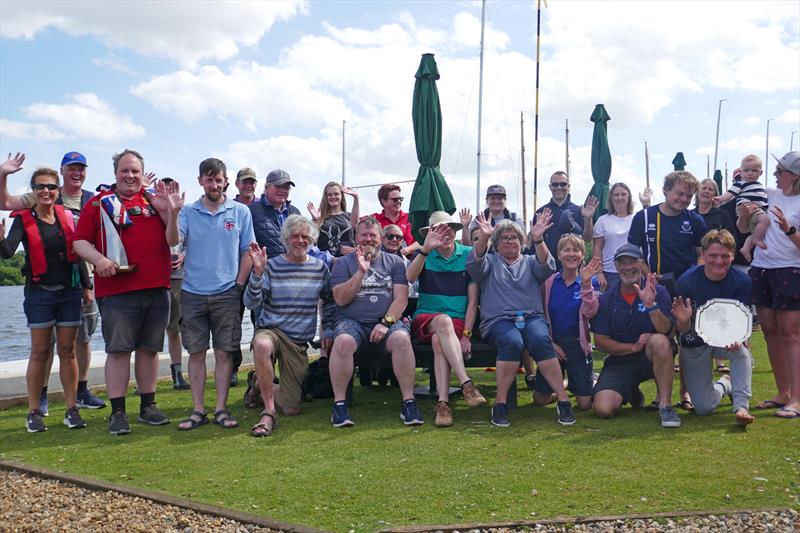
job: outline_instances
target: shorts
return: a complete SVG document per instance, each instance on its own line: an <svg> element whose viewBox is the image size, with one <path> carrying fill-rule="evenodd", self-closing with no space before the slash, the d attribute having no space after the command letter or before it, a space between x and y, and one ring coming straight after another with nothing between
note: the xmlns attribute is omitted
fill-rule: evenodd
<svg viewBox="0 0 800 533"><path fill-rule="evenodd" d="M273 355L279 363L280 384L279 391L276 401L283 409L299 409L301 404L302 382L308 371L309 363L307 353L307 348L294 342L278 329L257 329L254 334L253 342L260 338L267 338L273 343Z"/></svg>
<svg viewBox="0 0 800 533"><path fill-rule="evenodd" d="M766 269L752 266L749 272L749 277L752 283L751 292L751 300L754 305L771 309L777 311L787 311L800 310L800 268L793 267Z"/></svg>
<svg viewBox="0 0 800 533"><path fill-rule="evenodd" d="M65 288L51 291L36 285L31 285L24 288L24 296L23 307L29 328L33 329L50 328L54 325L58 327L78 327L81 323L81 287Z"/></svg>
<svg viewBox="0 0 800 533"><path fill-rule="evenodd" d="M174 334L180 333L181 307L181 297L182 279L170 279L171 286L170 291L170 316L167 328L167 332Z"/></svg>
<svg viewBox="0 0 800 533"><path fill-rule="evenodd" d="M611 390L618 393L623 399L623 404L630 403L633 396L633 392L641 383L655 378L651 361L647 358L646 353L642 352L625 356L607 356L604 360L604 364L594 388L594 394L604 390Z"/></svg>
<svg viewBox="0 0 800 533"><path fill-rule="evenodd" d="M339 318L335 324L333 334L334 338L334 342L337 337L344 334L350 335L356 341L356 352L362 344L369 343L369 337L377 322L369 324L365 324L349 318ZM386 343L391 336L396 332L403 332L410 335L410 328L405 320L397 320L388 330L387 334L376 347L386 352Z"/></svg>
<svg viewBox="0 0 800 533"><path fill-rule="evenodd" d="M190 354L207 351L213 338L213 348L229 352L240 349L242 333L241 322L242 324L241 303L242 291L235 283L231 288L221 293L213 295L198 295L182 290L181 295L181 309L182 317L180 325L183 346Z"/></svg>
<svg viewBox="0 0 800 533"><path fill-rule="evenodd" d="M99 320L99 309L96 301L94 298L89 305L81 304L81 324L78 329L76 341L79 344L90 344L92 336L96 330Z"/></svg>
<svg viewBox="0 0 800 533"><path fill-rule="evenodd" d="M484 340L497 348L497 361L508 361L519 362L523 351L527 349L533 360L538 363L550 359L556 358L551 341L548 324L542 315L534 315L526 318L525 329L517 329L513 319L502 319L494 322L484 334Z"/></svg>
<svg viewBox="0 0 800 533"><path fill-rule="evenodd" d="M411 333L416 342L423 344L431 344L433 332L425 332L425 327L437 316L443 313L425 313L414 316L411 325ZM455 334L457 338L461 338L464 328L464 319L456 318L451 317Z"/></svg>
<svg viewBox="0 0 800 533"><path fill-rule="evenodd" d="M163 349L165 331L169 316L169 294L167 288L152 288L139 290L98 298L98 304L102 320L101 329L107 353L129 353L137 349L142 349L158 352Z"/></svg>
<svg viewBox="0 0 800 533"><path fill-rule="evenodd" d="M593 369L592 357L584 352L579 339L570 337L565 338L557 337L553 340L568 355L566 360L559 359L562 375L566 372L568 379L568 390L576 396L591 396L593 387L592 377ZM537 393L550 394L554 392L540 372L537 372L534 382L534 389Z"/></svg>

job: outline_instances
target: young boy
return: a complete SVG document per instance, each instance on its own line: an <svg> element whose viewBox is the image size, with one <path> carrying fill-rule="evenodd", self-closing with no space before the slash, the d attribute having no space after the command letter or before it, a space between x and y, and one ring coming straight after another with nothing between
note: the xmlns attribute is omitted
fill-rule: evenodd
<svg viewBox="0 0 800 533"><path fill-rule="evenodd" d="M737 212L739 206L747 202L752 202L763 210L755 215L750 219L750 228L751 234L746 240L740 251L747 261L752 261L752 251L756 245L765 250L767 247L764 239L770 220L767 211L768 206L766 190L758 180L762 173L762 161L758 156L751 154L744 157L741 163L741 171L742 181L732 184L726 193L713 198L713 205L721 205L735 198L737 206Z"/></svg>

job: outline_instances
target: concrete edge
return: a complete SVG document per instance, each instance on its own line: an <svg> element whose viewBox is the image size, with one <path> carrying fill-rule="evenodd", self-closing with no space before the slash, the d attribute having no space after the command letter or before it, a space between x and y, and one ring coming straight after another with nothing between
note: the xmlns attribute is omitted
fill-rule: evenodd
<svg viewBox="0 0 800 533"><path fill-rule="evenodd" d="M205 515L224 518L247 524L296 533L325 533L324 531L304 526L294 525L270 519L241 511L223 508L193 501L159 492L118 485L100 480L70 474L10 460L0 460L0 470L12 472L20 472L37 477L67 483L91 490L105 492L112 491L128 496L141 498L165 505L169 505L193 511Z"/></svg>
<svg viewBox="0 0 800 533"><path fill-rule="evenodd" d="M519 527L534 527L538 525L572 525L621 520L635 520L669 518L682 518L714 515L719 516L726 516L744 513L769 512L782 512L792 510L788 508L736 509L664 512L656 513L640 513L624 515L558 517L550 519L530 520L484 523L444 525L425 525L403 526L395 528L380 529L375 533L420 533L434 531L448 532L457 531L468 531L472 529L510 528Z"/></svg>

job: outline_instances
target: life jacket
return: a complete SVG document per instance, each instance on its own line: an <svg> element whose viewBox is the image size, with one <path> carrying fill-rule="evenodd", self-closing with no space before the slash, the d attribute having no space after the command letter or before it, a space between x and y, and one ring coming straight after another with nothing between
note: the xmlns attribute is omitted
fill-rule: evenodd
<svg viewBox="0 0 800 533"><path fill-rule="evenodd" d="M23 224L23 229L27 238L28 246L28 257L31 268L31 279L36 283L47 270L45 249L43 241L37 225L37 220L32 209L13 211L9 216L16 217L21 217ZM61 205L55 204L54 209L55 217L63 232L66 240L67 262L76 263L80 260L73 251L73 244L75 236L75 229L73 215Z"/></svg>

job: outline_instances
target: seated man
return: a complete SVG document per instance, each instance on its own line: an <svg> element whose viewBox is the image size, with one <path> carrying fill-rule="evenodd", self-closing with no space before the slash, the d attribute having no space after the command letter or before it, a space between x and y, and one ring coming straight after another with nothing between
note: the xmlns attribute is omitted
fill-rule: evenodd
<svg viewBox="0 0 800 533"><path fill-rule="evenodd" d="M671 402L673 379L673 348L670 336L674 319L671 310L669 294L665 288L657 284L655 274L647 275L646 280L642 277L644 265L640 248L631 244L623 244L614 255L616 269L620 276L619 282L606 290L599 298L599 309L591 324L597 350L608 354L594 390L593 408L596 416L610 419L623 404L631 403L634 408L640 407L644 401L643 393L638 389L640 383L655 378L662 427L680 427L681 421Z"/></svg>
<svg viewBox="0 0 800 533"><path fill-rule="evenodd" d="M502 220L493 228L481 213L478 218L481 234L467 260L467 272L480 285L481 317L480 327L484 339L497 348L496 376L497 390L495 404L492 410L492 424L501 427L509 426L507 403L508 391L516 376L523 352L527 350L537 363L539 371L557 397L558 423L571 426L576 420L572 407L564 388L560 367L549 335L548 326L543 314L542 296L539 287L554 271L554 260L544 243L543 235L550 226L551 212L545 208L531 230L536 255L522 255L522 249L525 244L525 235L521 226L509 220ZM487 254L489 237L496 254Z"/></svg>
<svg viewBox="0 0 800 533"><path fill-rule="evenodd" d="M747 345L734 344L723 348L711 347L695 332L693 312L708 301L715 298L736 299L746 306L750 303L751 283L746 274L731 268L736 248L735 238L726 230L710 230L701 241L703 264L692 267L678 279L677 288L678 297L674 299L672 311L675 316L681 349L680 360L687 389L693 401L696 414L708 415L716 408L724 396L731 396L737 424L748 425L756 419L748 413L751 392L752 360ZM712 383L712 359L730 359L731 373Z"/></svg>
<svg viewBox="0 0 800 533"><path fill-rule="evenodd" d="M451 371L455 372L461 386L466 403L472 408L487 403L466 373L463 354L470 354L472 330L477 312L478 289L466 271L466 258L472 248L455 242L456 232L463 228L462 224L453 222L445 211L437 211L430 214L429 226L419 229L425 239L421 249L407 268L407 277L410 282L419 280L420 288L418 303L412 323L412 331L418 343L432 344L434 356L433 364L437 387L438 401L435 410L435 427L445 427L453 425L453 412L449 405L449 390Z"/></svg>
<svg viewBox="0 0 800 533"><path fill-rule="evenodd" d="M323 261L308 255L308 248L316 239L317 227L300 215L294 214L289 216L281 228L281 237L287 249L286 253L267 259L266 248L259 248L258 243L251 243L250 256L253 264L244 298L245 306L250 309L261 309L256 325L252 346L257 381L264 404L260 420L250 431L254 437L270 436L276 426L276 403L287 417L300 414L301 384L308 370L307 344L315 335L317 323L317 303L319 298L330 298L330 279L329 272ZM273 357L278 360L280 367L280 386L274 385ZM330 348L331 337L322 340L326 350ZM331 331L327 325L324 330Z"/></svg>
<svg viewBox="0 0 800 533"><path fill-rule="evenodd" d="M333 332L334 341L330 357L329 369L335 398L331 420L334 427L346 427L354 425L346 405L346 392L353 373L354 364L353 355L359 348L369 342L377 345L391 354L393 369L400 385L403 401L400 417L406 425L421 425L423 421L414 399L415 359L411 343L408 325L399 318L405 309L408 301L408 284L402 257L380 251L381 225L374 217L366 217L359 222L356 228L356 251L336 260L331 276L332 293L337 305L337 316Z"/></svg>

